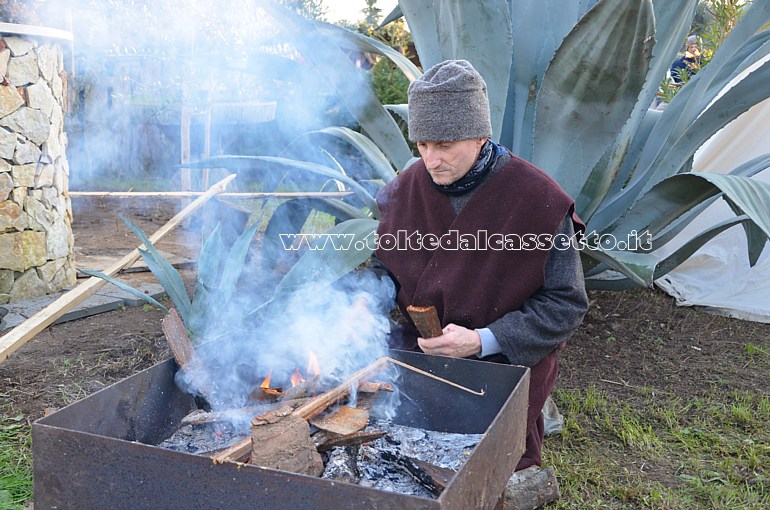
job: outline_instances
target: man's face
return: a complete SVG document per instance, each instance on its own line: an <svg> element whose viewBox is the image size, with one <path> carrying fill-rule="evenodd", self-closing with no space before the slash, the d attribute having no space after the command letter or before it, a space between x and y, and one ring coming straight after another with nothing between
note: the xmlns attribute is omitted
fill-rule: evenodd
<svg viewBox="0 0 770 510"><path fill-rule="evenodd" d="M421 157L433 181L440 185L449 185L463 177L472 167L478 157L481 148L485 142L487 138L476 138L464 140L443 142L418 142L417 146Z"/></svg>

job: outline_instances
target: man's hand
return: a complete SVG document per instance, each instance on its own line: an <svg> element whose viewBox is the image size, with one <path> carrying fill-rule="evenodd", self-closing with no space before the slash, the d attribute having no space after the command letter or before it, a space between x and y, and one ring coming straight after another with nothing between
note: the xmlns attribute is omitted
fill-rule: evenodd
<svg viewBox="0 0 770 510"><path fill-rule="evenodd" d="M453 357L467 357L475 355L481 352L481 341L479 333L477 331L469 329L453 324L449 324L441 331L444 333L440 336L428 339L418 338L418 343L422 351L428 354L441 355Z"/></svg>

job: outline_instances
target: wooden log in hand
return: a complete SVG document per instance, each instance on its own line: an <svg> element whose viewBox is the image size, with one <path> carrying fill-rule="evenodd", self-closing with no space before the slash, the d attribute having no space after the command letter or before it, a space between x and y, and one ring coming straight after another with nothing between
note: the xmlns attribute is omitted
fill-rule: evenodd
<svg viewBox="0 0 770 510"><path fill-rule="evenodd" d="M435 306L421 307L409 305L407 311L418 330L422 338L434 338L442 335L442 330Z"/></svg>

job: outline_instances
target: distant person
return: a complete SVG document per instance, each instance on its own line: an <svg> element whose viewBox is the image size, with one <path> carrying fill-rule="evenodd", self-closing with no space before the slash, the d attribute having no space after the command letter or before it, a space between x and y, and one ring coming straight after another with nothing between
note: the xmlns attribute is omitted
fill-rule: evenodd
<svg viewBox="0 0 770 510"><path fill-rule="evenodd" d="M692 35L687 38L687 48L684 54L673 63L670 69L670 73L673 83L677 85L681 85L697 73L701 67L701 54L696 36Z"/></svg>

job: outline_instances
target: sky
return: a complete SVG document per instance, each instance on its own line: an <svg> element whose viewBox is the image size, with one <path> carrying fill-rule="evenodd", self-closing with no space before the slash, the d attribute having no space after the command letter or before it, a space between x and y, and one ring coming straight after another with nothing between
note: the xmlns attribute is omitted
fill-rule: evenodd
<svg viewBox="0 0 770 510"><path fill-rule="evenodd" d="M365 0L324 0L324 4L327 8L327 17L328 21L333 22L343 19L350 21L356 21L363 18L362 10L367 6ZM378 0L376 5L381 11L383 17L389 14L397 4L397 0Z"/></svg>

